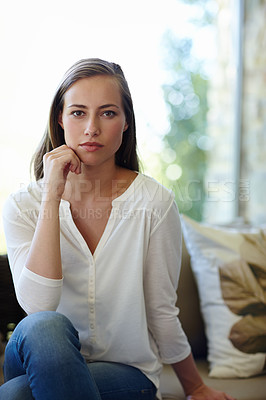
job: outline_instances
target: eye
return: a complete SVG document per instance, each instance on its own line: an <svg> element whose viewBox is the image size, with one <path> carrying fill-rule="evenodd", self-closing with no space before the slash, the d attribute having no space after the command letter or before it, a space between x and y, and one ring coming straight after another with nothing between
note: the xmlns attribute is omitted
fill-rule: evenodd
<svg viewBox="0 0 266 400"><path fill-rule="evenodd" d="M82 111L80 110L76 110L71 113L74 117L80 117L86 114Z"/></svg>
<svg viewBox="0 0 266 400"><path fill-rule="evenodd" d="M102 115L105 117L111 118L109 117L113 117L117 114L115 112L111 110L106 110L108 111L104 111Z"/></svg>

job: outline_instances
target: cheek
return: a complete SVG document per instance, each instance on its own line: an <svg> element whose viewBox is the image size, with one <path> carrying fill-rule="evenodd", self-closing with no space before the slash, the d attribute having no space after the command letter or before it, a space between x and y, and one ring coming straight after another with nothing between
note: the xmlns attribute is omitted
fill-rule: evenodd
<svg viewBox="0 0 266 400"><path fill-rule="evenodd" d="M71 139L74 139L76 135L75 136L77 129L76 124L74 122L70 120L66 120L65 122L64 120L64 133L65 141L71 141Z"/></svg>
<svg viewBox="0 0 266 400"><path fill-rule="evenodd" d="M67 118L63 120L64 129L66 132L70 132L74 130L75 130L75 124L73 120Z"/></svg>
<svg viewBox="0 0 266 400"><path fill-rule="evenodd" d="M116 124L113 128L111 132L110 133L109 137L110 139L113 143L115 147L120 146L122 142L124 132L123 131L124 126L123 126L120 124Z"/></svg>

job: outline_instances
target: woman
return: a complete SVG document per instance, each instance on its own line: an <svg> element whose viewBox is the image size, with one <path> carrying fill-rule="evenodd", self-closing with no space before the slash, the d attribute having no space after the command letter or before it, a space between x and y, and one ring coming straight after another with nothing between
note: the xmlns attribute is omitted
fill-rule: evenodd
<svg viewBox="0 0 266 400"><path fill-rule="evenodd" d="M9 258L18 300L28 315L16 328L7 346L4 371L6 383L0 388L0 395L7 399L57 399L102 399L107 400L156 399L162 362L172 364L187 396L192 399L232 399L231 397L211 389L204 385L196 369L188 342L177 317L178 311L175 306L181 255L181 231L177 208L172 194L152 179L138 173L134 111L128 86L121 69L118 65L97 59L80 60L67 72L56 93L51 107L48 127L34 160L36 182L10 197L5 207L4 220Z"/></svg>

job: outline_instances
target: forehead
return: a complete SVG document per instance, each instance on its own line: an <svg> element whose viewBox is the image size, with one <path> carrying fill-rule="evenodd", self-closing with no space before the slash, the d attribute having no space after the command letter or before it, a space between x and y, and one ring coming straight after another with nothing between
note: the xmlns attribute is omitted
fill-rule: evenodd
<svg viewBox="0 0 266 400"><path fill-rule="evenodd" d="M64 103L75 102L73 103L79 102L90 103L115 102L121 105L122 101L120 88L116 78L114 77L97 75L97 76L85 78L80 79L73 84L71 86L66 92L64 96Z"/></svg>

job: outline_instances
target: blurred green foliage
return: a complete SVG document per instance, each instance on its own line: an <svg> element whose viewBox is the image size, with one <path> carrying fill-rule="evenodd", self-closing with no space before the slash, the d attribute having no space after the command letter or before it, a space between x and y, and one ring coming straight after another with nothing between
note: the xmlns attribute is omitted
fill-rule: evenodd
<svg viewBox="0 0 266 400"><path fill-rule="evenodd" d="M167 39L170 58L172 61L171 69L174 82L163 86L165 100L169 108L170 129L164 139L166 150L169 148L175 151L175 158L174 163L182 168L182 174L179 179L169 181L168 184L175 192L176 198L180 211L199 221L202 219L204 197L204 179L207 163L206 151L204 148L204 138L206 137L207 115L208 108L207 99L208 82L200 73L200 69L195 60L191 61L191 39L186 39L176 40L171 37L169 33ZM167 168L169 167L169 163L162 161L162 165L164 166L166 179L168 178ZM189 69L189 62L191 66Z"/></svg>
<svg viewBox="0 0 266 400"><path fill-rule="evenodd" d="M204 183L204 177L206 172L210 142L207 133L207 123L208 103L207 99L208 89L208 78L204 70L204 61L197 59L192 53L192 38L177 38L171 32L167 32L164 37L163 46L167 55L165 65L168 75L168 82L163 85L164 98L169 109L169 116L170 128L164 139L165 148L161 155L161 161L167 186L175 192L177 202L180 212L185 214L198 221L202 221L205 196ZM193 19L193 23L201 26L205 26L213 22L213 15L207 10L213 10L205 4L213 4L213 0L202 0L195 5L202 9L200 21Z"/></svg>

